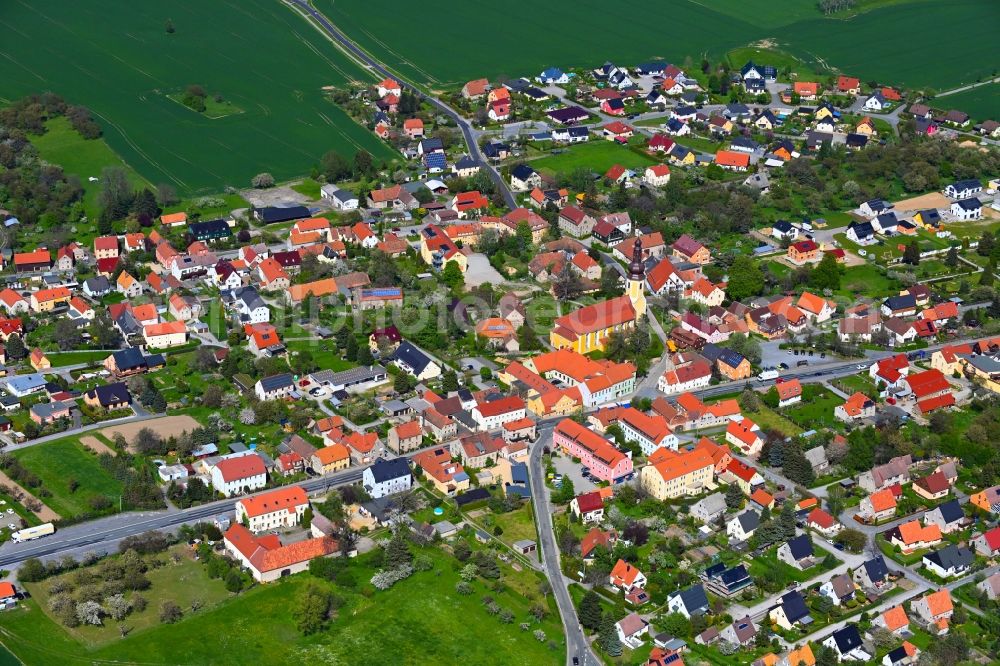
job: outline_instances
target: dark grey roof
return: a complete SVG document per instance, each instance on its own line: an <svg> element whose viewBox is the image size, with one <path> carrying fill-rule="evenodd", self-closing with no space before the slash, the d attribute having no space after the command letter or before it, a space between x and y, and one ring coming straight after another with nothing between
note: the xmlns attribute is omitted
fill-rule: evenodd
<svg viewBox="0 0 1000 666"><path fill-rule="evenodd" d="M478 501L489 499L490 495L489 491L483 488L475 488L459 495L455 499L457 504L461 506Z"/></svg>
<svg viewBox="0 0 1000 666"><path fill-rule="evenodd" d="M790 539L787 543L791 556L796 560L800 560L812 556L814 552L812 540L808 535L804 534Z"/></svg>
<svg viewBox="0 0 1000 666"><path fill-rule="evenodd" d="M863 565L870 581L874 583L884 580L889 573L889 571L882 555L879 555L863 563Z"/></svg>
<svg viewBox="0 0 1000 666"><path fill-rule="evenodd" d="M96 397L101 405L103 406L125 402L131 403L131 396L124 382L117 382L110 384L97 386L86 393L89 396Z"/></svg>
<svg viewBox="0 0 1000 666"><path fill-rule="evenodd" d="M856 625L850 624L834 632L833 635L837 648L841 655L845 655L862 646L861 638Z"/></svg>
<svg viewBox="0 0 1000 666"><path fill-rule="evenodd" d="M723 585L731 592L750 585L752 581L744 565L742 564L724 571L718 575Z"/></svg>
<svg viewBox="0 0 1000 666"><path fill-rule="evenodd" d="M970 566L974 561L975 557L971 550L951 544L939 550L925 555L924 558L946 570L961 570Z"/></svg>
<svg viewBox="0 0 1000 666"><path fill-rule="evenodd" d="M406 458L395 458L390 460L380 459L370 466L371 473L375 482L379 483L405 477L410 475L410 468Z"/></svg>
<svg viewBox="0 0 1000 666"><path fill-rule="evenodd" d="M217 219L200 222L192 222L189 226L189 234L196 239L204 239L215 238L232 235L232 231L226 221L222 219Z"/></svg>
<svg viewBox="0 0 1000 666"><path fill-rule="evenodd" d="M772 228L782 233L786 233L792 230L793 228L792 224L786 220L777 220L772 226Z"/></svg>
<svg viewBox="0 0 1000 666"><path fill-rule="evenodd" d="M725 364L732 368L737 368L746 358L734 350L730 349L722 348L719 358Z"/></svg>
<svg viewBox="0 0 1000 666"><path fill-rule="evenodd" d="M147 366L141 350L137 347L128 347L128 348L112 353L115 364L119 371L125 370L129 370Z"/></svg>
<svg viewBox="0 0 1000 666"><path fill-rule="evenodd" d="M112 288L109 279L103 275L92 277L85 280L84 285L89 292L96 293L108 291Z"/></svg>
<svg viewBox="0 0 1000 666"><path fill-rule="evenodd" d="M862 222L852 221L848 226L848 230L854 229L855 235L859 238L865 238L874 235L874 228L870 222Z"/></svg>
<svg viewBox="0 0 1000 666"><path fill-rule="evenodd" d="M685 609L692 614L709 609L709 603L704 589L701 584L695 584L690 587L675 593L680 596L684 604Z"/></svg>
<svg viewBox="0 0 1000 666"><path fill-rule="evenodd" d="M478 163L469 156L464 154L455 164L455 169L461 170L462 169L468 169L477 167Z"/></svg>
<svg viewBox="0 0 1000 666"><path fill-rule="evenodd" d="M289 373L284 373L262 378L259 382L264 392L270 392L281 389L290 385L294 385L294 381L292 375Z"/></svg>
<svg viewBox="0 0 1000 666"><path fill-rule="evenodd" d="M792 591L787 593L781 597L781 605L787 618L790 623L794 623L809 615L805 602L801 594L797 591Z"/></svg>
<svg viewBox="0 0 1000 666"><path fill-rule="evenodd" d="M937 509L940 513L946 524L960 521L964 519L965 515L961 505L958 499L953 499L938 506Z"/></svg>
<svg viewBox="0 0 1000 666"><path fill-rule="evenodd" d="M431 362L431 359L408 341L403 341L396 350L393 355L394 359L410 367L415 375L419 375Z"/></svg>
<svg viewBox="0 0 1000 666"><path fill-rule="evenodd" d="M428 138L422 140L419 145L424 153L443 150L443 143L441 139L436 137Z"/></svg>
<svg viewBox="0 0 1000 666"><path fill-rule="evenodd" d="M511 176L523 181L529 178L537 172L535 170L526 164L519 164L511 169Z"/></svg>
<svg viewBox="0 0 1000 666"><path fill-rule="evenodd" d="M884 305L891 310L901 310L912 309L916 307L915 297L909 293L904 295L898 295L887 298Z"/></svg>
<svg viewBox="0 0 1000 666"><path fill-rule="evenodd" d="M965 199L955 202L962 209L971 211L973 210L977 210L982 208L982 202L977 198L973 197L971 198Z"/></svg>
<svg viewBox="0 0 1000 666"><path fill-rule="evenodd" d="M304 206L291 206L289 207L265 207L256 209L255 214L259 219L266 223L274 223L306 218L310 217L310 210Z"/></svg>
<svg viewBox="0 0 1000 666"><path fill-rule="evenodd" d="M760 523L760 517L758 513L749 509L737 517L744 532L748 533L756 529Z"/></svg>
<svg viewBox="0 0 1000 666"><path fill-rule="evenodd" d="M964 179L958 180L951 184L951 187L956 190L961 191L967 189L982 189L982 183L977 179L971 178L969 179Z"/></svg>

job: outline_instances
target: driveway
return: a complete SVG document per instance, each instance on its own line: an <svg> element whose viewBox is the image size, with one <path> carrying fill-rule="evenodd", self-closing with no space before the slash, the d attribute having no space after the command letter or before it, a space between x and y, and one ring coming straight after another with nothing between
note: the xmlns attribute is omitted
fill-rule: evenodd
<svg viewBox="0 0 1000 666"><path fill-rule="evenodd" d="M556 472L571 480L575 491L577 495L597 489L596 483L584 477L582 473L583 466L573 462L572 458L561 454L553 457L553 462Z"/></svg>

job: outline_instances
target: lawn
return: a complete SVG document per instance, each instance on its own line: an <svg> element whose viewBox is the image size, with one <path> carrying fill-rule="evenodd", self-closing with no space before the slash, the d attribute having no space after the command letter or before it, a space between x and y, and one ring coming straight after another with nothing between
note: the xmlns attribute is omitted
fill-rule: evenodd
<svg viewBox="0 0 1000 666"><path fill-rule="evenodd" d="M781 409L781 414L799 426L806 429L817 429L824 427L839 429L843 426L834 416L834 408L843 403L841 398L827 389L814 384L803 385L803 393L801 402L791 406Z"/></svg>
<svg viewBox="0 0 1000 666"><path fill-rule="evenodd" d="M199 0L179 0L169 3L122 3L111 0L84 2L55 0L45 3L17 2L5 7L3 20L7 35L0 70L6 100L49 89L92 110L102 127L108 145L150 183L172 183L182 195L221 191L226 186L248 186L253 175L267 170L280 182L305 173L326 150L337 149L349 157L360 148L370 151L378 161L395 157L393 151L331 103L322 88L352 81L375 81L373 74L353 64L313 27L289 8L270 0L249 0L239 3L206 3ZM193 83L201 85L212 94L219 94L245 112L214 119L191 111L166 96ZM172 35L164 29L168 17L176 28ZM86 175L96 175L87 163Z"/></svg>
<svg viewBox="0 0 1000 666"><path fill-rule="evenodd" d="M516 541L527 539L537 541L537 535L531 505L526 502L522 507L515 511L499 514L488 512L476 520L490 526L500 526L503 531L500 537L506 544L512 544Z"/></svg>
<svg viewBox="0 0 1000 666"><path fill-rule="evenodd" d="M307 178L290 186L295 191L307 197L312 200L319 200L321 196L321 183L311 178Z"/></svg>
<svg viewBox="0 0 1000 666"><path fill-rule="evenodd" d="M612 165L619 164L627 168L642 169L657 162L652 157L613 142L598 139L567 148L561 153L547 156L531 162L533 168L551 173L570 173L579 168L588 169L603 175Z"/></svg>
<svg viewBox="0 0 1000 666"><path fill-rule="evenodd" d="M876 266L870 263L866 263L861 265L845 268L842 275L841 288L835 292L839 295L849 298L855 298L860 294L876 298L891 295L898 292L899 283L889 278Z"/></svg>
<svg viewBox="0 0 1000 666"><path fill-rule="evenodd" d="M871 397L876 397L878 392L875 386L874 382L868 374L862 373L839 378L832 382L836 387L848 393L852 394L856 392L860 392Z"/></svg>
<svg viewBox="0 0 1000 666"><path fill-rule="evenodd" d="M50 497L38 498L64 518L91 511L89 501L92 496L106 496L116 503L122 490L122 484L108 473L99 463L96 455L82 445L74 438L65 438L21 449L12 454L22 465L40 478L43 487L51 493ZM74 479L80 486L74 491L70 491L69 482Z"/></svg>
<svg viewBox="0 0 1000 666"><path fill-rule="evenodd" d="M352 368L355 364L341 358L339 352L335 350L336 343L332 340L295 340L287 343L287 347L290 352L296 353L305 351L309 352L320 369L328 369L336 372Z"/></svg>
<svg viewBox="0 0 1000 666"><path fill-rule="evenodd" d="M59 117L46 122L46 134L30 137L41 158L51 163L61 166L66 173L76 175L85 191L84 203L88 216L95 218L98 213L97 198L100 188L100 182L89 182L90 177L99 177L104 167L119 167L125 169L131 183L137 187L149 184L113 150L103 138L88 140L83 138L70 124L66 118ZM91 239L78 239L86 245ZM4 68L0 62L0 72Z"/></svg>
<svg viewBox="0 0 1000 666"><path fill-rule="evenodd" d="M213 298L209 303L207 323L212 334L221 342L227 339L228 318L223 308L221 299L217 298Z"/></svg>
<svg viewBox="0 0 1000 666"><path fill-rule="evenodd" d="M762 404L760 411L747 411L746 415L763 430L774 429L779 431L786 436L794 436L801 433L803 429L784 416Z"/></svg>
<svg viewBox="0 0 1000 666"><path fill-rule="evenodd" d="M102 350L77 350L79 351L55 352L48 352L46 355L53 367L60 367L81 364L99 364L113 352Z"/></svg>
<svg viewBox="0 0 1000 666"><path fill-rule="evenodd" d="M435 571L419 572L387 591L375 592L369 597L341 587L333 591L345 601L327 630L305 638L296 629L293 613L299 593L312 580L308 574L300 574L266 586L258 586L211 609L202 610L173 625L159 625L97 649L87 650L39 610L37 599L26 602L27 611L3 614L4 644L25 663L89 664L99 660L168 664L233 664L317 663L358 665L418 662L424 664L557 664L565 661L561 625L553 612L541 624L541 628L557 646L554 651L517 625L528 620L528 608L538 600L537 588L530 598L513 590L492 593L481 581L473 583L474 593L465 597L455 592L458 562L435 549L425 549L435 565ZM490 593L499 605L515 613L515 621L507 626L487 614L480 599ZM352 563L358 569L357 578L368 590L366 568ZM533 630L540 625L531 620Z"/></svg>
<svg viewBox="0 0 1000 666"><path fill-rule="evenodd" d="M206 609L216 606L230 597L221 579L212 579L207 575L205 566L194 558L193 552L183 545L172 547L171 552L179 555L181 559L175 564L170 556L160 556L159 560L167 562L164 566L150 569L146 574L152 586L142 594L149 601L146 610L128 615L127 625L132 627L132 635L159 625L158 617L160 604L169 599L188 612L192 601L198 598ZM83 625L65 630L74 638L89 648L96 648L121 640L119 630L113 622L108 621L104 626ZM70 572L29 586L29 591L42 608L47 608L51 587L56 581L63 580L72 581L76 573ZM52 621L58 623L58 619L51 617Z"/></svg>
<svg viewBox="0 0 1000 666"><path fill-rule="evenodd" d="M1000 84L993 83L950 95L938 97L933 100L935 106L950 109L958 109L966 112L974 119L980 121L1000 117Z"/></svg>

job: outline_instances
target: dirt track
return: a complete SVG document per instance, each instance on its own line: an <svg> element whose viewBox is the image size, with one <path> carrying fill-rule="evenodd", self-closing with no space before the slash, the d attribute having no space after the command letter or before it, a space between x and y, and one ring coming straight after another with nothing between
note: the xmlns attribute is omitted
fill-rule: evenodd
<svg viewBox="0 0 1000 666"><path fill-rule="evenodd" d="M895 202L895 209L898 211L909 211L926 209L930 208L949 209L952 200L940 193L929 193L920 196Z"/></svg>
<svg viewBox="0 0 1000 666"><path fill-rule="evenodd" d="M190 432L201 426L199 422L187 415L169 416L108 427L99 432L111 441L117 433L121 433L129 443L142 428L149 428L153 430L164 439L179 435L183 432Z"/></svg>
<svg viewBox="0 0 1000 666"><path fill-rule="evenodd" d="M108 446L96 438L91 436L85 436L80 438L80 443L97 454L108 453L112 456L116 456L118 451Z"/></svg>
<svg viewBox="0 0 1000 666"><path fill-rule="evenodd" d="M42 507L39 511L33 512L42 522L51 522L60 518L61 516L42 502ZM20 503L24 504L29 498L36 499L33 495L26 490L7 476L4 472L0 471L0 483L19 490L24 493L25 499Z"/></svg>

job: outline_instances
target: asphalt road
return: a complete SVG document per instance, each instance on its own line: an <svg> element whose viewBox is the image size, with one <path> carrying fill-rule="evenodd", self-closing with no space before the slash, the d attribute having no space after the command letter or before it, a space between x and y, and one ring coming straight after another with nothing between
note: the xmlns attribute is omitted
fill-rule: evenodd
<svg viewBox="0 0 1000 666"><path fill-rule="evenodd" d="M397 80L401 86L415 91L440 112L452 119L461 130L471 158L489 173L508 208L513 209L518 207L514 197L501 175L482 155L477 142L478 134L467 120L454 109L433 96L426 95L414 85L406 81L397 74L388 70L385 66L359 47L335 26L321 13L316 10L304 0L285 0L287 4L306 14L332 39L352 56L364 64L379 75Z"/></svg>
<svg viewBox="0 0 1000 666"><path fill-rule="evenodd" d="M542 463L542 453L545 447L552 444L552 432L556 422L553 420L540 425L538 439L532 446L529 459L531 493L534 504L543 565L559 609L567 641L567 663L571 663L573 658L577 657L583 665L597 666L603 662L593 653L580 625L577 614L561 570L559 549L556 544L552 518L552 508L549 502L548 490L545 485L545 469Z"/></svg>

